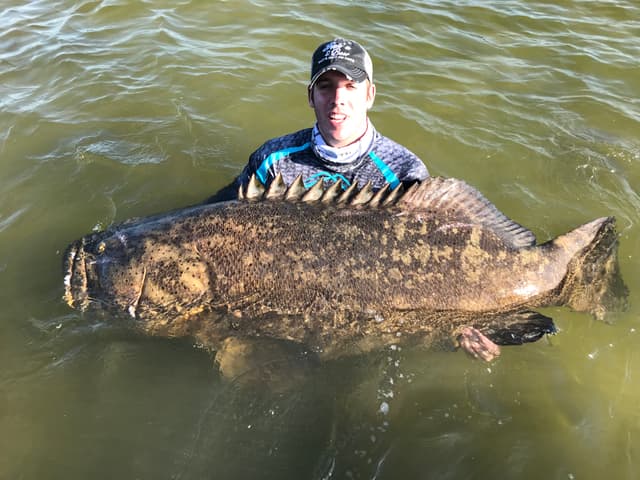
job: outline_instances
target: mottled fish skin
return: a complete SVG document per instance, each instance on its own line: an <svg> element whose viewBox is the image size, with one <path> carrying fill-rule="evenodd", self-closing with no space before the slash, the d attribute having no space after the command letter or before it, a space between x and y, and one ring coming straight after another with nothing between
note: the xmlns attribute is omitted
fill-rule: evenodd
<svg viewBox="0 0 640 480"><path fill-rule="evenodd" d="M140 330L157 336L190 336L214 350L229 336L266 337L302 342L330 357L354 350L368 350L406 337L428 343L452 336L463 325L495 328L517 313L544 306L567 305L600 317L625 303L626 289L619 275L616 257L617 240L612 217L598 219L543 245L536 245L534 234L505 217L477 191L457 179L432 178L404 193L385 189L376 195L369 189L338 194L336 189L308 191L296 184L286 189L277 178L267 191L255 180L239 195L241 200L193 207L117 225L104 232L89 235L69 246L65 259L65 301L74 308L102 310L131 317Z"/></svg>

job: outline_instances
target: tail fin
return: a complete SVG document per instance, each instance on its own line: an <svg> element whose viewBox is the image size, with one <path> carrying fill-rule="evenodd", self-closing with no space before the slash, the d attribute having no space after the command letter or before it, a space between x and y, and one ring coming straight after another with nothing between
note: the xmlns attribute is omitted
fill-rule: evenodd
<svg viewBox="0 0 640 480"><path fill-rule="evenodd" d="M617 254L618 239L615 230L615 219L611 217L604 217L593 221L555 239L552 243L561 248L566 248L571 244L580 244L584 245L573 257L569 264L561 290L560 297L564 303L576 311L589 312L600 320L604 320L609 312L620 311L627 309L627 302L628 290L620 275Z"/></svg>

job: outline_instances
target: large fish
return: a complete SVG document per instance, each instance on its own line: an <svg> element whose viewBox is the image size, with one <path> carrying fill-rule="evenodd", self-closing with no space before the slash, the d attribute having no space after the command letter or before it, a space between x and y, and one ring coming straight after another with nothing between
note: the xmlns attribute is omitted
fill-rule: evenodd
<svg viewBox="0 0 640 480"><path fill-rule="evenodd" d="M476 190L457 179L431 178L404 191L384 189L375 193L368 187L342 190L339 183L326 190L319 184L306 191L299 181L287 188L279 177L266 190L254 179L235 201L195 206L160 215L131 220L71 243L65 255L65 300L71 307L106 311L130 319L138 329L148 334L170 337L190 336L198 343L217 351L231 338L263 338L292 341L329 358L405 341L428 345L456 338L466 327L474 328L497 344L517 344L535 340L554 330L552 320L532 310L539 307L566 305L601 319L610 311L624 308L627 292L619 274L616 254L617 238L612 217L599 218L544 244L537 244L532 232L509 219Z"/></svg>

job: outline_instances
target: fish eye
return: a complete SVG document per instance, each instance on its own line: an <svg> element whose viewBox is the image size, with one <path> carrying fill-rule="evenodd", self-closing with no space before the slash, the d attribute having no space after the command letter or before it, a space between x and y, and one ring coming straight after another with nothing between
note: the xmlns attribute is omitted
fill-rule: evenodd
<svg viewBox="0 0 640 480"><path fill-rule="evenodd" d="M100 254L103 253L106 249L106 245L104 241L102 241L98 244L97 248L97 252Z"/></svg>

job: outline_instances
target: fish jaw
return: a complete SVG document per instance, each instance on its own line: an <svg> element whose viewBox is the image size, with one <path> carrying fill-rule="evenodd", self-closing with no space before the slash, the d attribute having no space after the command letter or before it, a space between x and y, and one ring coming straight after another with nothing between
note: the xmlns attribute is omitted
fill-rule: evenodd
<svg viewBox="0 0 640 480"><path fill-rule="evenodd" d="M127 247L127 236L120 231L88 235L72 243L67 249L63 257L64 285L64 301L72 308L84 312L88 310L107 310L117 314L124 312L135 319L144 275L144 266L132 264Z"/></svg>
<svg viewBox="0 0 640 480"><path fill-rule="evenodd" d="M87 287L87 274L85 266L85 258L86 254L84 249L85 239L83 238L70 244L66 250L63 257L64 285L64 292L63 299L70 307L82 311L86 310L89 303L89 297Z"/></svg>

